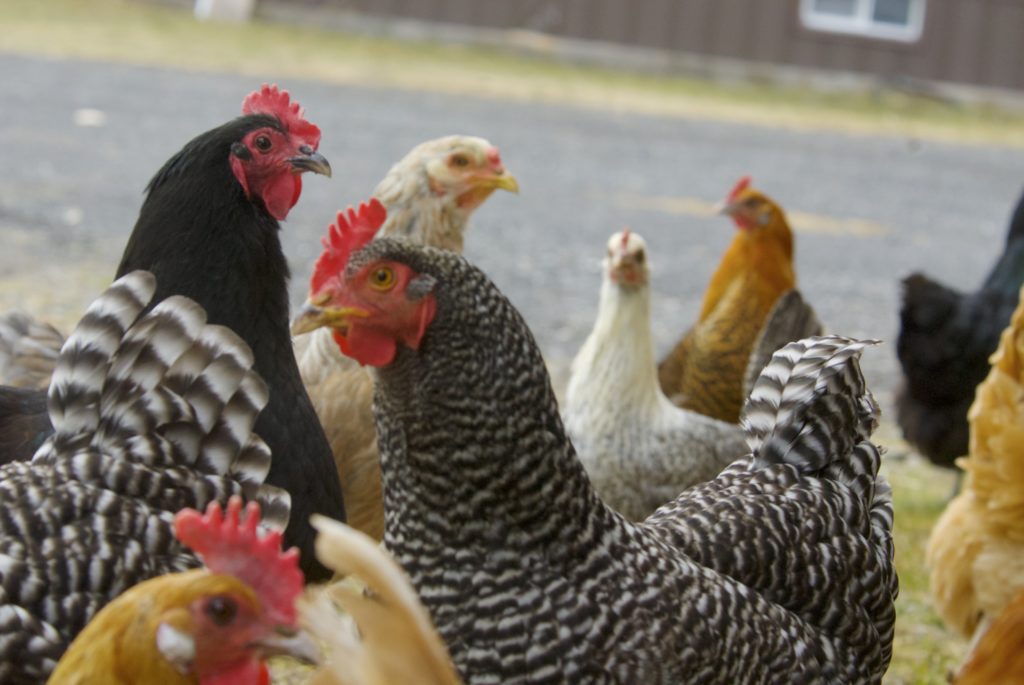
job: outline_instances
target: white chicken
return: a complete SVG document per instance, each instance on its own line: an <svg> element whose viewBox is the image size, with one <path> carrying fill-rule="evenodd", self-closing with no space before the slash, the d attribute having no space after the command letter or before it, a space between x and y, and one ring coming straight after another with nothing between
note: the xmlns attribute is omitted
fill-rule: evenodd
<svg viewBox="0 0 1024 685"><path fill-rule="evenodd" d="M596 490L605 502L631 520L639 521L692 485L712 479L727 465L748 452L740 427L676 407L659 388L650 319L651 298L646 243L640 235L626 229L608 240L598 314L594 328L573 362L563 413L565 426Z"/></svg>

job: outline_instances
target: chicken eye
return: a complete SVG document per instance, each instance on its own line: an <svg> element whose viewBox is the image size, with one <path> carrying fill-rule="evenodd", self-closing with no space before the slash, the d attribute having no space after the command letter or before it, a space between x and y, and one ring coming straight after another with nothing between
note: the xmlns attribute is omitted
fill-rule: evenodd
<svg viewBox="0 0 1024 685"><path fill-rule="evenodd" d="M469 164L469 160L467 156L463 154L456 154L451 157L451 163L458 167L465 167Z"/></svg>
<svg viewBox="0 0 1024 685"><path fill-rule="evenodd" d="M645 253L642 251L638 251L635 258L637 263L643 264L642 263L644 262L645 258Z"/></svg>
<svg viewBox="0 0 1024 685"><path fill-rule="evenodd" d="M372 272L370 276L370 284L375 290L385 291L391 288L395 282L395 275L393 270L389 267L379 267Z"/></svg>
<svg viewBox="0 0 1024 685"><path fill-rule="evenodd" d="M205 608L205 612L216 625L221 626L227 626L233 622L238 612L238 607L234 600L226 597L217 596L210 599Z"/></svg>
<svg viewBox="0 0 1024 685"><path fill-rule="evenodd" d="M264 153L268 152L272 147L272 142L268 136L264 135L260 135L255 138L254 142L257 149Z"/></svg>

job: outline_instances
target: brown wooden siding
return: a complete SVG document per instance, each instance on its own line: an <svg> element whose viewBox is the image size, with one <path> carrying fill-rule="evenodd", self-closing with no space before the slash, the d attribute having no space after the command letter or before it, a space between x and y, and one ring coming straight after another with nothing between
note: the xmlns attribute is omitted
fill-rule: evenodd
<svg viewBox="0 0 1024 685"><path fill-rule="evenodd" d="M299 0L307 4L339 7L370 15L411 18L502 29L524 29L544 32L552 35L768 63L858 72L887 77L907 77L1024 90L1024 0L928 0L922 38L910 43L815 31L801 26L798 0Z"/></svg>

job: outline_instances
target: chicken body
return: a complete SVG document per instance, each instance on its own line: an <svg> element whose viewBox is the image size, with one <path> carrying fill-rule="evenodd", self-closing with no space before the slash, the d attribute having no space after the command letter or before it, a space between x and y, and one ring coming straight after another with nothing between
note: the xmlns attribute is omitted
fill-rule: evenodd
<svg viewBox="0 0 1024 685"><path fill-rule="evenodd" d="M967 474L963 492L953 499L934 527L927 550L927 560L931 570L931 588L940 614L947 623L968 638L977 637L1024 586L1024 409L1020 401L1024 388L1024 307L1018 306L1007 329L1003 333L988 376L977 388L977 394L968 416L971 431L969 455L958 462Z"/></svg>
<svg viewBox="0 0 1024 685"><path fill-rule="evenodd" d="M573 362L563 413L566 430L598 494L609 506L635 522L643 519L688 487L715 477L723 468L748 452L741 428L674 406L658 387L650 318L649 268L645 241L636 233L627 232L614 234L609 241L597 319L592 331Z"/></svg>
<svg viewBox="0 0 1024 685"><path fill-rule="evenodd" d="M780 296L795 287L792 233L782 209L768 197L744 184L744 178L730 196L723 210L733 217L738 229L710 281L704 297L698 321L659 364L658 377L663 392L679 406L731 423L737 422L744 397L744 375L755 343L770 312Z"/></svg>
<svg viewBox="0 0 1024 685"><path fill-rule="evenodd" d="M642 524L630 523L601 502L566 436L541 353L521 316L485 275L455 254L378 238L353 254L338 282L315 296L318 304L348 318L336 331L357 358L393 349L377 371L375 404L387 514L385 543L411 577L466 682L798 683L879 683L890 658L897 584L893 561L890 488L877 475L880 455L869 439L878 412L855 362L863 344L833 337L792 345L777 354L755 388L745 420L753 455L736 462L714 480L686 491ZM389 272L395 277L389 290L373 286Z"/></svg>
<svg viewBox="0 0 1024 685"><path fill-rule="evenodd" d="M93 304L62 350L49 391L49 415L56 430L30 461L0 466L0 505L7 514L0 521L0 682L16 684L44 681L71 640L104 605L131 586L152 576L197 567L198 559L173 538L173 517L182 507L202 507L236 494L263 501L267 524L283 529L288 517L288 495L263 483L271 462L266 445L251 431L258 411L267 401L266 386L251 369L253 356L243 341L225 328L206 324L203 309L185 298L173 297L143 315L156 287L153 277L142 271L120 278Z"/></svg>
<svg viewBox="0 0 1024 685"><path fill-rule="evenodd" d="M387 220L378 233L382 236L402 236L420 244L461 252L469 219L474 211L496 188L517 192L517 181L503 166L497 148L482 138L466 136L447 136L420 144L392 167L373 193L388 211ZM373 383L368 370L341 354L328 329L318 329L309 334L294 336L295 353L303 380L331 447L343 490L348 524L379 540L383 535L383 504L377 444L372 411Z"/></svg>
<svg viewBox="0 0 1024 685"><path fill-rule="evenodd" d="M1024 283L1024 199L1022 195L1014 212L1003 252L979 290L971 293L960 293L921 274L913 274L904 280L897 353L905 378L896 395L896 417L905 439L934 464L953 469L956 458L968 453L968 432L967 412L975 398L975 389L989 371L989 357L996 349L1000 336L1018 303L1018 291Z"/></svg>

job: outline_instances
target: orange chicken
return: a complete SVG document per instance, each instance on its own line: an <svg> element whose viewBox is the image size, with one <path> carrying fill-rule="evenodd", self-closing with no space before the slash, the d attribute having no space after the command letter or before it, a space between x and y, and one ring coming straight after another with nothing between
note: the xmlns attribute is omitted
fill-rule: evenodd
<svg viewBox="0 0 1024 685"><path fill-rule="evenodd" d="M969 434L969 455L956 461L965 472L963 491L951 501L932 531L927 550L927 562L931 569L931 590L939 612L948 625L975 641L1024 587L1024 405L1020 402L1024 393L1024 306L1018 305L991 359L991 368L987 377L977 388L975 399L968 413Z"/></svg>
<svg viewBox="0 0 1024 685"><path fill-rule="evenodd" d="M737 422L744 397L744 376L754 345L770 312L780 296L795 287L792 233L783 210L766 195L750 187L750 177L744 177L734 186L721 210L733 219L738 230L711 279L705 293L698 321L659 365L659 382L665 394L679 406L731 423ZM799 333L785 342L802 337Z"/></svg>
<svg viewBox="0 0 1024 685"><path fill-rule="evenodd" d="M504 166L498 149L485 139L467 136L449 136L421 143L394 165L373 193L386 210L387 218L379 232L379 236L403 236L415 242L460 252L470 216L497 189L518 192L518 182ZM293 338L300 373L331 446L341 480L348 524L379 540L383 534L383 506L376 437L372 410L373 384L368 371L341 354L329 330L325 328ZM338 222L346 220L343 213L339 213Z"/></svg>
<svg viewBox="0 0 1024 685"><path fill-rule="evenodd" d="M210 505L204 517L191 508L179 512L175 520L175 536L203 558L206 568L156 577L130 588L100 611L73 641L46 683L55 685L266 685L269 677L263 658L275 654L288 654L311 662L320 656L310 637L298 629L295 602L302 591L303 577L298 566L298 551L280 552L281 533L272 531L263 536L258 535L259 505L250 503L241 519L241 498L233 497L224 516L216 501Z"/></svg>

